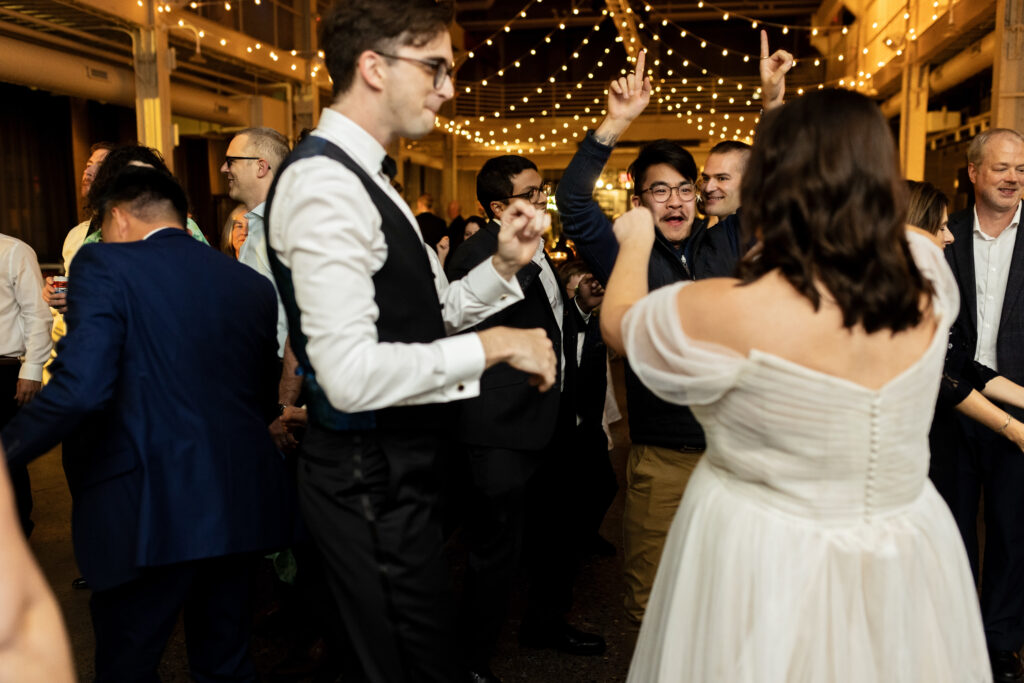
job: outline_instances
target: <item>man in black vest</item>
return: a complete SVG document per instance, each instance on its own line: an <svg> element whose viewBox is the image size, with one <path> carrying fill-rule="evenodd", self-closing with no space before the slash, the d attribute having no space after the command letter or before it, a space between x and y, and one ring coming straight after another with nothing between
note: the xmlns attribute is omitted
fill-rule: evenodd
<svg viewBox="0 0 1024 683"><path fill-rule="evenodd" d="M480 396L460 403L456 431L468 457L471 482L469 509L464 529L469 549L462 624L473 680L490 683L498 680L489 669L489 660L503 623L510 590L525 539L530 546L532 570L529 602L519 639L526 646L551 647L575 654L600 655L606 646L600 637L573 629L563 619L571 604L574 550L570 511L563 508L573 484L567 481L565 464L576 421L577 330L599 300L570 299L540 241L535 242L532 261L516 274L525 299L490 317L478 326L479 330L502 325L520 328L543 327L554 348L559 370L555 387L544 395L532 390L526 374L507 366L492 368L482 376ZM450 261L449 274L454 279L470 276L477 264L487 261L496 252L512 201L527 200L543 213L548 191L534 163L520 156L507 155L487 160L477 177L477 197L491 222L461 245ZM536 518L540 524L530 524L530 534L524 534L529 518Z"/></svg>
<svg viewBox="0 0 1024 683"><path fill-rule="evenodd" d="M451 41L446 27L453 15L450 3L427 0L350 0L322 17L320 42L334 87L334 98L311 135L298 145L279 172L267 201L269 256L289 320L290 335L307 391L310 426L300 449L298 476L302 508L313 537L323 551L352 652L350 680L395 683L430 681L449 683L465 677L455 644L448 572L442 554L442 533L436 512L436 455L447 402L476 395L483 370L504 361L528 374L541 391L554 385L556 360L543 330L494 329L449 337L523 298L514 273L530 261L548 218L525 202L519 202L500 234L498 252L460 282L449 286L434 252L425 246L411 211L388 180L395 168L384 148L399 137L418 138L432 131L439 106L453 96Z"/></svg>

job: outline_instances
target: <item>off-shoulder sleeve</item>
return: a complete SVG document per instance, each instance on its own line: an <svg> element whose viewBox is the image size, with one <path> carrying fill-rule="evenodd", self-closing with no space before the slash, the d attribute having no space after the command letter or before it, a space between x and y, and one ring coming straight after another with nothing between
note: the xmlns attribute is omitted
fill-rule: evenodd
<svg viewBox="0 0 1024 683"><path fill-rule="evenodd" d="M690 282L682 282L675 285L659 288L632 306L623 318L622 331L627 357L634 372L650 390L665 401L682 405L700 405L714 402L733 386L745 360L741 354L721 346L692 340L684 334L678 314L677 293Z"/></svg>
<svg viewBox="0 0 1024 683"><path fill-rule="evenodd" d="M959 291L954 277L940 249L926 237L909 231L907 237L911 252L917 266L922 273L931 283L935 293L933 306L940 319L940 326L947 331L958 316L960 308Z"/></svg>

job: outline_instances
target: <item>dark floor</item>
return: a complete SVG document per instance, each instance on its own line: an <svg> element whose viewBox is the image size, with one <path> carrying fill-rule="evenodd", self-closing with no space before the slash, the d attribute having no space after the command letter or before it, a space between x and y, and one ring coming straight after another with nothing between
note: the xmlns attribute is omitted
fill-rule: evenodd
<svg viewBox="0 0 1024 683"><path fill-rule="evenodd" d="M576 583L575 606L569 620L578 627L601 633L609 644L606 654L600 657L575 657L548 651L520 650L515 635L522 602L517 596L493 666L494 672L507 682L522 681L533 683L610 683L624 680L638 630L626 620L622 607L623 595L621 576L621 523L624 483L624 467L628 444L626 424L624 419L611 426L616 445L611 457L620 485L619 494L605 520L602 535L615 544L619 554L615 557L590 559L584 563ZM77 670L82 681L93 680L93 636L88 609L89 591L72 590L71 581L78 576L70 541L70 499L60 463L59 447L30 466L35 502L34 518L36 525L31 544L61 606L70 636ZM277 639L259 636L254 643L254 653L262 681L314 681L311 677L284 679L270 676L271 670L287 656L286 647ZM189 682L183 633L180 624L167 649L160 670L161 679L167 683ZM618 388L620 407L625 414L621 363L612 363L613 373Z"/></svg>

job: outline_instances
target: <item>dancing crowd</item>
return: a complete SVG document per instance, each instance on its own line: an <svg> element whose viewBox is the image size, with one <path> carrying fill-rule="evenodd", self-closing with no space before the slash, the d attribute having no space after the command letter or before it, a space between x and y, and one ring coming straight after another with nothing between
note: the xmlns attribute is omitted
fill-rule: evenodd
<svg viewBox="0 0 1024 683"><path fill-rule="evenodd" d="M81 588L90 588L97 682L151 681L182 612L191 674L198 681L253 681L250 604L258 558L273 553L297 565L300 599L332 650L344 681L495 683L491 665L518 572L530 581L519 644L582 656L603 655L606 640L568 622L579 558L615 549L597 532L618 488L608 453L609 352L624 356L630 439L623 518L624 613L639 629L629 682L1020 681L1024 626L1024 386L1024 244L1016 246L1024 185L1024 134L992 128L975 136L966 155L974 205L954 214L935 185L902 179L890 128L874 102L852 91L823 89L785 102L785 79L794 59L761 34L761 117L753 146L730 140L713 146L701 171L690 152L668 138L643 145L630 165L631 209L612 221L592 195L618 141L647 107L652 93L644 53L608 87L607 116L582 141L554 191L562 229L581 259L557 267L545 250L550 186L528 157L497 155L480 168L475 189L484 217L434 216L429 194L412 210L396 188L388 144L425 136L454 92L450 2L350 0L321 18L320 39L334 99L295 147L270 128L247 128L232 136L221 170L236 204L214 250L190 216L188 198L157 152L142 146L96 144L81 180L89 214L64 240L65 278L42 279L31 248L0 234L3 392L2 441L13 492L0 480L1 525L10 577L0 597L0 680L72 680L67 644L56 608L22 538L33 531L27 463L59 444L73 501L72 534ZM444 545L457 530L467 558L460 589L454 592ZM985 530L982 557L977 518L982 498Z"/></svg>

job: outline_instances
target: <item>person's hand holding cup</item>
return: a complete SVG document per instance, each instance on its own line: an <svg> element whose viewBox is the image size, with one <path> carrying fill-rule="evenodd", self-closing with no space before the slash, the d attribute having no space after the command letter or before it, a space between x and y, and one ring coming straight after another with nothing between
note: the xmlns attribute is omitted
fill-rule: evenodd
<svg viewBox="0 0 1024 683"><path fill-rule="evenodd" d="M55 276L51 277L47 277L42 292L42 297L47 305L55 309L62 314L66 312L67 308L67 302L68 280L67 276Z"/></svg>

